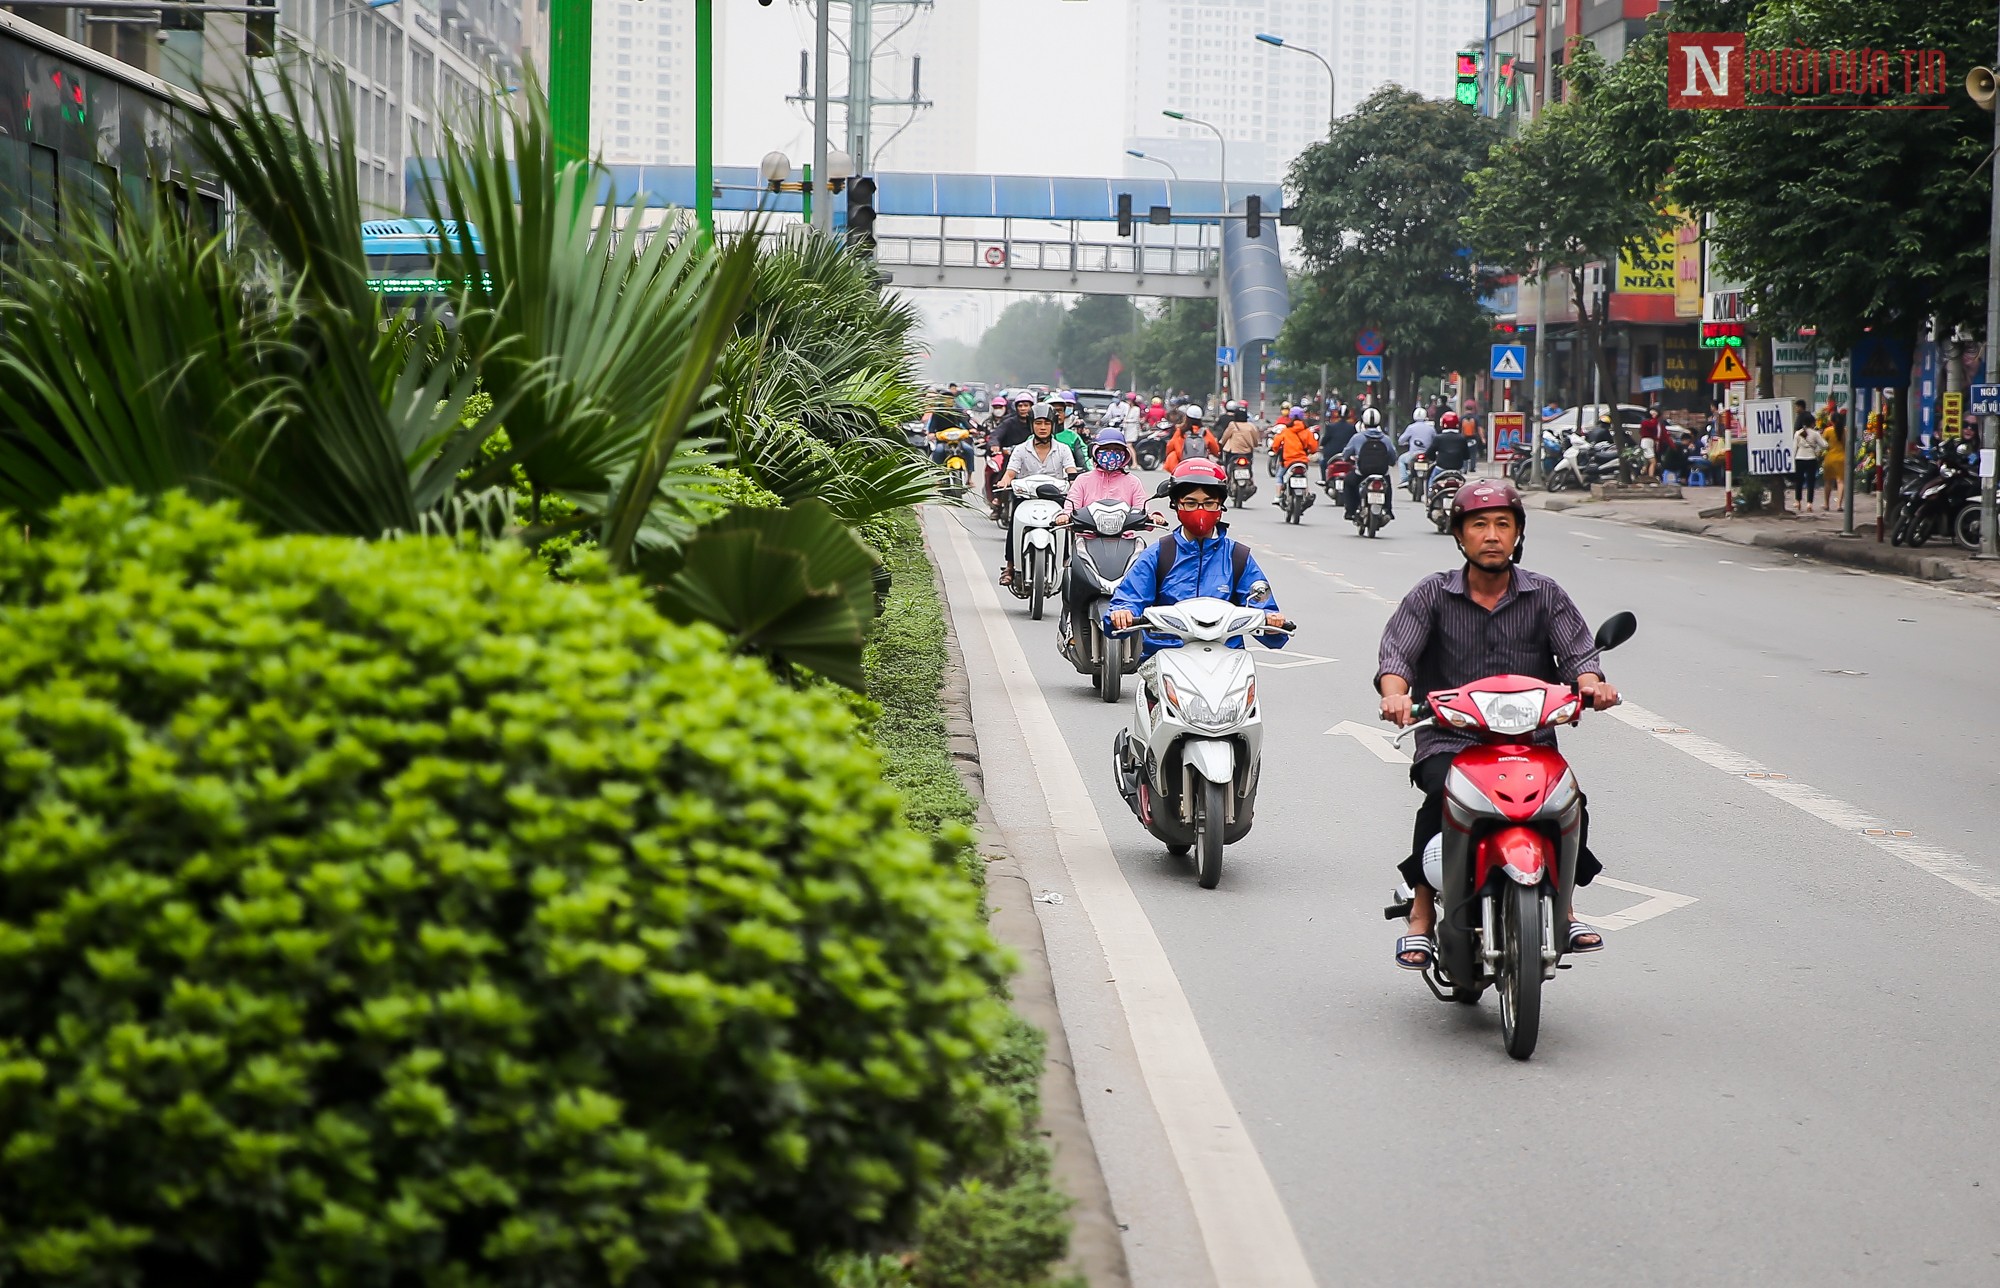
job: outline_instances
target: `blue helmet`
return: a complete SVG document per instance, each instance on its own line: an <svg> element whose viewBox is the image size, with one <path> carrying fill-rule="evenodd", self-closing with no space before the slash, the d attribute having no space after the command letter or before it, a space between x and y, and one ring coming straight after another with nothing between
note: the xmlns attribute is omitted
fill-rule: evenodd
<svg viewBox="0 0 2000 1288"><path fill-rule="evenodd" d="M1100 469L1109 472L1121 472L1128 468L1131 462L1131 450L1125 435L1118 428L1105 428L1098 433L1091 445L1092 462ZM1107 458L1115 458L1115 464L1107 464Z"/></svg>

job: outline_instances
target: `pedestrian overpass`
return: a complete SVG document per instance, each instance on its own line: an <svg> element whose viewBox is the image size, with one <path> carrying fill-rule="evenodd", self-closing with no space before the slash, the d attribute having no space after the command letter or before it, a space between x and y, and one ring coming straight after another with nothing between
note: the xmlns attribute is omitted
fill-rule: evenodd
<svg viewBox="0 0 2000 1288"><path fill-rule="evenodd" d="M1226 219L1223 186L1218 181L877 172L876 260L893 285L906 289L988 290L1187 299L1227 298L1224 333L1230 346L1243 350L1275 341L1289 308L1288 283L1278 246L1277 215L1283 200L1279 185L1229 183ZM610 165L605 205L694 208L694 167ZM717 166L713 175L716 211L802 213L802 193L771 193L752 167ZM416 218L425 214L427 167L413 164L406 172L406 211ZM1261 200L1266 226L1257 240L1246 237L1242 211L1252 194ZM1116 235L1119 195L1131 195L1134 228L1129 238ZM836 223L845 219L844 201L836 195Z"/></svg>

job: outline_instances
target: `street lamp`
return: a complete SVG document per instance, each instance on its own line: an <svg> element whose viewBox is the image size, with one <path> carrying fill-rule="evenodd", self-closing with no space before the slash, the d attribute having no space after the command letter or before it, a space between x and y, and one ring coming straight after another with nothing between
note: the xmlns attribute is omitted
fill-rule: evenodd
<svg viewBox="0 0 2000 1288"><path fill-rule="evenodd" d="M1280 36L1268 33L1257 33L1256 40L1276 48L1287 49L1305 54L1319 62L1326 71L1329 78L1329 139L1331 139L1337 119L1337 96L1335 90L1335 73L1329 61L1320 54L1305 47L1290 45Z"/></svg>
<svg viewBox="0 0 2000 1288"><path fill-rule="evenodd" d="M1177 168L1170 162L1162 158L1155 157L1139 150L1127 149L1126 154L1132 157L1162 165L1167 168L1175 180L1179 180Z"/></svg>
<svg viewBox="0 0 2000 1288"><path fill-rule="evenodd" d="M1219 175L1221 186L1222 216L1218 223L1218 248L1216 342L1219 349L1227 346L1225 309L1227 293L1221 270L1222 230L1231 212L1227 183L1226 135L1213 123L1173 110L1163 110L1164 117L1189 124L1202 126L1215 134L1219 145ZM1222 364L1217 360L1215 395L1220 397L1222 382Z"/></svg>
<svg viewBox="0 0 2000 1288"><path fill-rule="evenodd" d="M792 164L788 155L781 151L773 151L766 154L760 163L759 175L771 192L781 191L780 187L790 176Z"/></svg>

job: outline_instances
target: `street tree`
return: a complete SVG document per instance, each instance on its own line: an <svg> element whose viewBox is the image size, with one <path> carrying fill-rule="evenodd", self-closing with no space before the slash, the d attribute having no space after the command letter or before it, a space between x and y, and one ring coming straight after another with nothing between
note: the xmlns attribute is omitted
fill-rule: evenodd
<svg viewBox="0 0 2000 1288"><path fill-rule="evenodd" d="M1392 406L1409 403L1418 377L1427 371L1471 365L1490 336L1490 317L1479 303L1481 284L1460 223L1471 196L1467 175L1484 164L1498 127L1461 104L1437 101L1390 84L1375 92L1337 126L1328 140L1309 147L1294 162L1288 179L1298 205L1301 250L1311 277L1308 306L1291 315L1279 348L1295 364L1351 360L1354 332L1372 326L1388 338Z"/></svg>
<svg viewBox="0 0 2000 1288"><path fill-rule="evenodd" d="M1653 246L1667 221L1654 194L1630 191L1602 180L1594 160L1596 124L1589 101L1553 102L1516 137L1494 148L1490 164L1469 176L1474 197L1465 221L1467 236L1482 259L1514 268L1529 283L1559 275L1565 277L1586 350L1600 375L1608 401L1616 403L1616 373L1603 343L1610 302L1609 282L1592 290L1591 272L1611 276L1622 250L1644 251ZM1622 454L1625 429L1617 426Z"/></svg>
<svg viewBox="0 0 2000 1288"><path fill-rule="evenodd" d="M1215 309L1207 301L1169 300L1144 325L1132 357L1132 388L1200 393L1211 388L1215 373Z"/></svg>
<svg viewBox="0 0 2000 1288"><path fill-rule="evenodd" d="M1008 385L1045 384L1054 382L1057 364L1055 353L1056 339L1064 317L1064 307L1053 296L1036 296L1011 303L982 337L979 347L979 369L983 375Z"/></svg>
<svg viewBox="0 0 2000 1288"><path fill-rule="evenodd" d="M1097 387L1106 381L1114 357L1122 367L1130 367L1133 347L1144 318L1128 297L1084 295L1064 315L1054 343L1056 364L1070 386Z"/></svg>
<svg viewBox="0 0 2000 1288"><path fill-rule="evenodd" d="M1897 92L1868 99L1886 106L1930 106L1941 110L1855 111L1804 110L1687 112L1694 126L1678 150L1671 188L1682 205L1714 216L1708 235L1722 271L1744 283L1767 332L1809 324L1834 352L1844 351L1870 330L1910 345L1931 325L1939 336L1982 326L1990 188L1978 173L1991 141L1992 118L1956 91L1944 99ZM1747 46L1753 49L1942 50L1949 68L1960 70L1991 59L1995 45L1995 9L1979 0L1767 0L1747 10ZM1905 434L1886 434L1884 497L1892 512L1899 498ZM1672 30L1712 30L1720 8L1714 0L1693 0L1675 9ZM1854 103L1852 94L1788 97L1797 105ZM1899 57L1891 87L1903 87Z"/></svg>

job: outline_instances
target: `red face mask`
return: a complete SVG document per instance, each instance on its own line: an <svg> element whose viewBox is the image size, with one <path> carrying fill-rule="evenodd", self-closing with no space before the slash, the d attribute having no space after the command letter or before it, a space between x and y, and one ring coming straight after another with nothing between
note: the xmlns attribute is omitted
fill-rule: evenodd
<svg viewBox="0 0 2000 1288"><path fill-rule="evenodd" d="M1178 516L1190 536L1197 540L1205 540L1215 533L1221 518L1220 511L1182 509L1177 511Z"/></svg>

